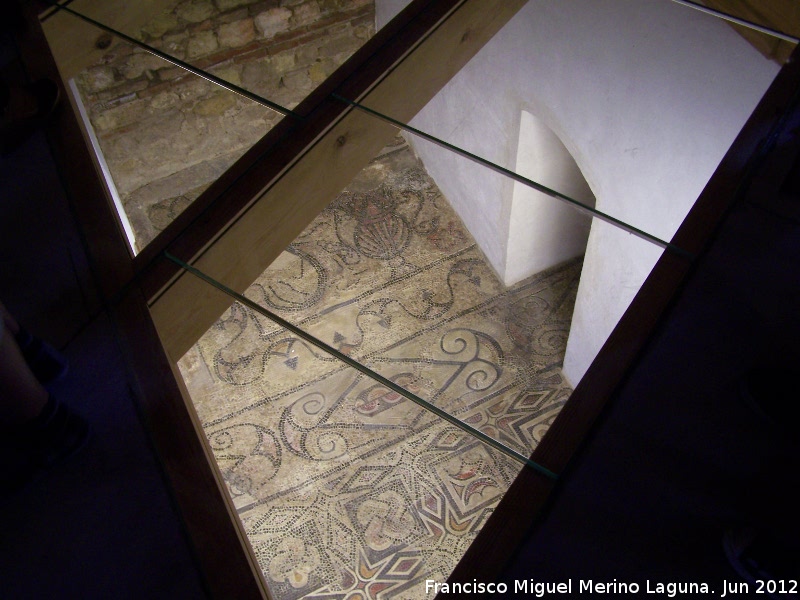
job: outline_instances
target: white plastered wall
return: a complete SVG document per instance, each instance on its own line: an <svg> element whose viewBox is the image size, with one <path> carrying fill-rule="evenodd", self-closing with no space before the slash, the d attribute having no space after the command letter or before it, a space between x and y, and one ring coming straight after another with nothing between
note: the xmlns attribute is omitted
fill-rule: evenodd
<svg viewBox="0 0 800 600"><path fill-rule="evenodd" d="M546 124L570 151L596 198L596 208L665 240L670 239L778 70L722 21L666 0L531 0L412 121L411 125L511 169L516 163L521 113L526 110ZM563 371L576 386L660 255L661 249L597 219L593 220ZM411 135L410 140L434 179L454 206L500 276L530 274L536 261L509 250L514 199L514 182ZM376 0L378 26L408 3L404 0Z"/></svg>
<svg viewBox="0 0 800 600"><path fill-rule="evenodd" d="M591 217L568 204L558 200L521 182L514 181L506 251L505 269L503 276L505 285L511 285L533 274L584 254L592 221ZM579 168L565 146L543 121L526 111L522 111L519 129L519 139L515 169L516 173L553 190L557 191L588 207L594 207L595 199Z"/></svg>

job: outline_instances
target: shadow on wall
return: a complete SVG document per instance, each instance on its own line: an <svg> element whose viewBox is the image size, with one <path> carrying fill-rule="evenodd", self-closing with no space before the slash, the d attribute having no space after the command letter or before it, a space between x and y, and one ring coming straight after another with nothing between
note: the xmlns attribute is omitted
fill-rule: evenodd
<svg viewBox="0 0 800 600"><path fill-rule="evenodd" d="M533 274L585 253L592 221L590 216L567 204L519 182L514 182L505 265L504 284L511 285ZM520 175L569 197L592 209L595 205L595 197L575 160L558 137L543 121L527 111L522 111L515 171Z"/></svg>
<svg viewBox="0 0 800 600"><path fill-rule="evenodd" d="M595 195L598 210L664 240L670 240L779 69L723 21L671 2L603 0L539 0L527 3L414 118L410 125L510 169L528 152L522 145L527 135L516 126L544 139L555 132L568 148ZM513 181L422 140L410 140L434 180L463 220L497 273L508 283L532 273L541 266L537 243L552 248L550 241L567 232L572 253L584 233L581 214L570 224L555 217L562 207L537 208L524 206ZM591 226L563 370L572 384L577 385L659 257L663 248L595 218ZM375 0L378 25L406 4L406 0ZM533 115L550 126L549 132ZM529 107L529 116L519 114Z"/></svg>

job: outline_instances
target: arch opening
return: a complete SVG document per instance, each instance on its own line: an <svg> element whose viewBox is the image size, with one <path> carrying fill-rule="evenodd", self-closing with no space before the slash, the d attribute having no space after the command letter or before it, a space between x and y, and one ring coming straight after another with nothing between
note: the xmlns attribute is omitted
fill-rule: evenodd
<svg viewBox="0 0 800 600"><path fill-rule="evenodd" d="M514 182L510 208L504 279L505 285L512 285L534 274L585 253L592 219L570 206L519 182ZM521 175L566 195L590 207L595 207L595 196L572 155L554 131L541 119L524 109L521 114L515 172Z"/></svg>

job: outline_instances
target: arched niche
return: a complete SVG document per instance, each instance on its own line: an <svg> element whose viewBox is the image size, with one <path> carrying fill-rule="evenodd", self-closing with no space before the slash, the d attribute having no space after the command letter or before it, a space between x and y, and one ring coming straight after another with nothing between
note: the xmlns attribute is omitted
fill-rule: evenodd
<svg viewBox="0 0 800 600"><path fill-rule="evenodd" d="M529 276L570 259L584 255L592 220L574 207L518 181L513 185L503 281L507 285L511 285ZM521 111L515 172L520 175L563 194L589 207L595 207L595 197L575 160L559 137L544 121L527 110Z"/></svg>

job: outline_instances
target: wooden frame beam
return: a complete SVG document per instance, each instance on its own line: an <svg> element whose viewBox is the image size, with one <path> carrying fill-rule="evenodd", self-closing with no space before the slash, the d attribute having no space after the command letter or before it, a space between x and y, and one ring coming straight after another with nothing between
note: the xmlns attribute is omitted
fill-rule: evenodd
<svg viewBox="0 0 800 600"><path fill-rule="evenodd" d="M82 152L76 119L62 113L56 137L60 156L71 158L66 170L77 213L86 230L89 248L107 296L129 287L116 311L138 380L144 412L189 532L215 597L262 597L266 594L215 467L211 465L198 423L173 371L175 362L208 328L230 303L229 298L159 257L164 249L242 293L390 138L395 129L330 97L331 92L358 101L400 120L409 120L523 4L526 0L416 0L296 110L304 119L294 122L285 118L134 260L115 226L110 204L103 197L85 147ZM532 459L561 473L658 326L691 266L685 259L665 253ZM693 251L700 251L734 199L747 169L747 161L774 129L800 81L800 56L795 52L794 61L780 74L674 239L675 244ZM450 581L493 580L545 503L553 483L526 469L514 484L452 576ZM53 76L52 66L32 71ZM64 74L78 66L61 67ZM41 60L35 49L27 54ZM164 346L158 346L156 327Z"/></svg>
<svg viewBox="0 0 800 600"><path fill-rule="evenodd" d="M694 267L694 262L667 250L662 255L539 445L531 457L533 461L558 474L565 473L607 405L626 378L634 369L652 337L669 316L669 310ZM800 47L777 76L739 134L673 238L672 243L699 256L706 251L716 231L734 203L739 202L750 187L753 174L774 139L792 128L786 115L800 111ZM449 582L493 581L500 574L547 506L548 498L556 484L529 469L523 469L449 578Z"/></svg>
<svg viewBox="0 0 800 600"><path fill-rule="evenodd" d="M132 258L73 111L62 110L50 131L104 297L110 303L129 362L142 411L213 598L264 598L270 596L186 393L175 371L175 360L200 337L229 304L230 299L160 257L165 249L242 292L390 139L396 129L329 96L334 92L400 119L410 119L528 0L415 0L294 111L304 116L300 122L285 119L238 161L143 252ZM31 27L34 39L23 40L32 76L73 77L92 57L93 50L84 49L68 61L53 60L41 27ZM94 41L97 35L75 19L81 39ZM69 45L70 36L61 31L58 43ZM110 23L131 31L133 24Z"/></svg>
<svg viewBox="0 0 800 600"><path fill-rule="evenodd" d="M194 256L181 257L196 268L240 293L248 287L395 134L396 128L340 101L327 97L306 119L292 128L291 134L277 141L260 163L266 167L261 177L269 177L251 205L233 220L221 235ZM362 102L371 108L400 120L410 120L524 4L527 0L463 0L459 2L436 2L434 30L417 46L418 37L409 39L405 48L394 44L382 47L366 62L364 70L347 79L335 90L340 96ZM152 300L151 312L168 354L175 360L179 359L221 315L231 302L212 292L207 284L190 275L182 273Z"/></svg>
<svg viewBox="0 0 800 600"><path fill-rule="evenodd" d="M794 0L704 0L703 5L707 7L796 37L800 37L800 4ZM782 65L789 57L794 50L795 44L766 35L745 27L731 24L734 29L760 52L765 56L777 62Z"/></svg>
<svg viewBox="0 0 800 600"><path fill-rule="evenodd" d="M88 67L98 62L107 51L102 42L108 35L91 25L67 13L54 8L42 14L42 25L57 66L63 80L67 81ZM82 0L74 7L83 14L118 31L137 38L142 28L155 15L163 11L164 0L139 0L132 2L97 0Z"/></svg>
<svg viewBox="0 0 800 600"><path fill-rule="evenodd" d="M211 461L179 379L159 342L144 295L137 285L131 256L89 147L85 142L77 113L64 106L55 113L46 130L62 180L84 240L94 277L102 296L98 310L107 309L112 315L130 373L129 380L167 480L209 594L214 598L264 599L269 595L215 465ZM30 78L48 77L58 82L59 72L32 6L25 5L28 28L16 38Z"/></svg>

